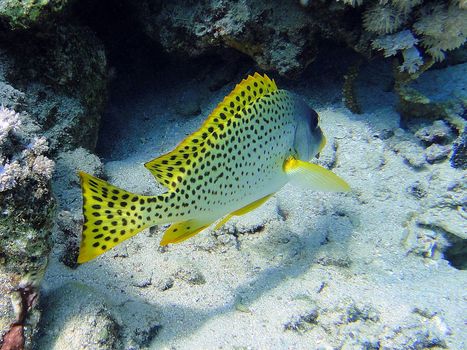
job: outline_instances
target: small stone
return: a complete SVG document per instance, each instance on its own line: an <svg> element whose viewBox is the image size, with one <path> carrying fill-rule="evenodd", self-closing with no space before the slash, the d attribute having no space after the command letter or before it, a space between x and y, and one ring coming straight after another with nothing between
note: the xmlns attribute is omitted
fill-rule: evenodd
<svg viewBox="0 0 467 350"><path fill-rule="evenodd" d="M173 287L174 283L174 279L172 277L168 277L158 280L155 285L157 289L161 291L165 291Z"/></svg>
<svg viewBox="0 0 467 350"><path fill-rule="evenodd" d="M425 152L426 160L431 164L442 161L443 160L447 158L451 150L449 146L445 146L437 144L433 144L427 148Z"/></svg>
<svg viewBox="0 0 467 350"><path fill-rule="evenodd" d="M350 322L355 322L359 320L362 321L371 321L375 322L379 321L379 311L374 308L373 306L369 305L364 305L360 307L352 303L347 310L347 322L352 323Z"/></svg>
<svg viewBox="0 0 467 350"><path fill-rule="evenodd" d="M141 288L145 288L151 285L152 283L151 278L147 278L149 279L143 279L132 284L136 287Z"/></svg>
<svg viewBox="0 0 467 350"><path fill-rule="evenodd" d="M394 136L394 131L389 129L383 129L378 135L379 138L383 140L386 140Z"/></svg>
<svg viewBox="0 0 467 350"><path fill-rule="evenodd" d="M417 181L407 188L407 191L416 198L419 199L420 199L426 196L427 194L427 192L425 188L421 182L419 181Z"/></svg>
<svg viewBox="0 0 467 350"><path fill-rule="evenodd" d="M453 139L454 136L452 130L446 122L442 120L437 120L430 126L425 127L418 130L415 134L419 139L430 144L436 143L439 144L443 144L448 142Z"/></svg>
<svg viewBox="0 0 467 350"><path fill-rule="evenodd" d="M204 277L202 273L193 268L189 269L185 268L180 268L175 274L176 278L194 285L200 285L206 283L205 277Z"/></svg>
<svg viewBox="0 0 467 350"><path fill-rule="evenodd" d="M310 330L318 324L318 320L319 314L317 309L313 308L313 309L307 311L297 316L293 316L291 320L284 324L284 330L289 330L299 332L304 332Z"/></svg>
<svg viewBox="0 0 467 350"><path fill-rule="evenodd" d="M413 142L407 141L402 141L394 146L395 151L399 153L409 164L415 168L420 168L424 166L426 162L426 159L424 155L424 149L419 145Z"/></svg>

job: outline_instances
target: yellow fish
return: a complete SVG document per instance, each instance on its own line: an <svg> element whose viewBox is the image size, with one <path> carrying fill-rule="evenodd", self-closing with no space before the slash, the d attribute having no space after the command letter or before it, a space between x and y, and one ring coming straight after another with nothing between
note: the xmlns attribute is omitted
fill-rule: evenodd
<svg viewBox="0 0 467 350"><path fill-rule="evenodd" d="M84 263L98 256L144 229L153 225L172 223L163 236L160 244L178 243L195 235L219 219L224 218L216 227L220 226L233 216L242 215L258 207L287 183L291 182L319 191L348 191L350 186L346 182L325 168L308 162L324 148L325 138L318 124L320 118L301 98L285 90L279 90L273 80L257 73L244 80L218 105L199 129L184 140L172 151L145 164L159 182L169 190L158 196L137 195L111 185L84 172L80 172L83 197L83 207L84 223L78 263Z"/></svg>

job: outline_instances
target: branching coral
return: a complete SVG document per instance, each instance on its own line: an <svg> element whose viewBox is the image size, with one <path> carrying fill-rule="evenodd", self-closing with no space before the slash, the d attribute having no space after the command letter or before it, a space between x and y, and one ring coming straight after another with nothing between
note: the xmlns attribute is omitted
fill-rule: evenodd
<svg viewBox="0 0 467 350"><path fill-rule="evenodd" d="M407 15L402 11L395 7L390 4L383 4L377 3L370 7L364 12L363 17L363 26L367 31L379 34L386 34L393 33L399 29L405 23L407 19Z"/></svg>
<svg viewBox="0 0 467 350"><path fill-rule="evenodd" d="M405 71L411 74L413 74L419 70L419 69L423 64L424 63L422 58L418 50L415 46L402 50L402 52L404 61L403 62L401 66L398 67L401 72Z"/></svg>
<svg viewBox="0 0 467 350"><path fill-rule="evenodd" d="M431 57L437 61L444 60L446 52L460 47L466 42L467 30L467 11L452 2L449 6L443 5L430 6L423 8L419 15L419 19L414 25L415 32L421 36L421 43Z"/></svg>
<svg viewBox="0 0 467 350"><path fill-rule="evenodd" d="M399 67L400 71L405 71L409 73L415 73L423 63L423 60L418 49L414 46L419 42L413 35L410 30L405 30L395 34L383 36L372 41L372 48L383 51L385 57L395 56L397 53L402 52L403 58L404 60L401 66Z"/></svg>
<svg viewBox="0 0 467 350"><path fill-rule="evenodd" d="M18 114L13 111L8 109L1 105L0 110L0 145L5 141L8 135L12 131L17 131L21 123L21 122Z"/></svg>
<svg viewBox="0 0 467 350"><path fill-rule="evenodd" d="M412 74L418 72L425 62L444 60L446 52L460 47L466 42L467 28L467 5L465 0L454 0L450 2L436 4L419 0L379 0L363 12L363 25L366 30L380 35L372 41L371 48L383 51L385 57L394 56L401 54L403 61L399 67L400 72L404 71ZM395 34L392 34L396 29L406 28Z"/></svg>

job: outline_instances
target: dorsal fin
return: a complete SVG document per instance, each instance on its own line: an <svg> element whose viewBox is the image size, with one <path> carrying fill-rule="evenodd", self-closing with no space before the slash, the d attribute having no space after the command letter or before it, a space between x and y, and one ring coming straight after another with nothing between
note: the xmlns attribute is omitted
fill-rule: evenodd
<svg viewBox="0 0 467 350"><path fill-rule="evenodd" d="M195 158L204 153L208 153L219 130L229 119L242 116L245 109L260 98L278 90L275 82L266 75L262 76L256 72L253 76L249 76L237 85L232 92L219 103L200 128L186 138L172 151L144 164L160 183L170 189L176 188L178 183L182 181Z"/></svg>

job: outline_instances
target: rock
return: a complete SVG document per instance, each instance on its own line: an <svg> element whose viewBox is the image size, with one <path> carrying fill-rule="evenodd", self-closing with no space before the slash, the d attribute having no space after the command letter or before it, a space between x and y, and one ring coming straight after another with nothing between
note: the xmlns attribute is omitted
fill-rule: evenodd
<svg viewBox="0 0 467 350"><path fill-rule="evenodd" d="M465 120L461 117L465 110L465 102L467 99L467 93L465 90L465 83L463 79L467 71L467 63L464 63L442 69L427 71L417 79L396 89L399 99L397 108L401 115L403 124L410 124L416 118L422 118L425 122L428 120L437 120L444 119L456 128L458 132L462 131L465 126ZM421 131L418 135L423 138L436 139L436 134L430 135L434 130L447 136L445 127L439 123L428 128L432 131L424 135L427 130Z"/></svg>
<svg viewBox="0 0 467 350"><path fill-rule="evenodd" d="M157 289L161 291L165 291L173 287L174 283L174 279L171 277L165 277L167 278L162 278L158 280L155 284Z"/></svg>
<svg viewBox="0 0 467 350"><path fill-rule="evenodd" d="M371 321L375 322L379 321L379 311L375 309L372 305L366 304L368 305L359 306L351 303L347 310L347 322L366 321Z"/></svg>
<svg viewBox="0 0 467 350"><path fill-rule="evenodd" d="M415 168L419 168L423 167L426 163L426 159L424 155L424 149L420 146L413 142L409 141L403 141L398 143L394 146L394 150L400 154L411 166Z"/></svg>
<svg viewBox="0 0 467 350"><path fill-rule="evenodd" d="M417 181L411 185L407 190L410 194L414 196L415 198L420 199L426 196L427 195L427 191L425 187L420 181Z"/></svg>
<svg viewBox="0 0 467 350"><path fill-rule="evenodd" d="M68 210L80 208L81 204L81 193L80 182L78 174L79 171L83 171L101 178L105 178L104 173L104 166L98 157L87 150L83 148L76 148L76 149L59 153L56 159L56 169L52 182L54 193L56 193L60 208L64 210Z"/></svg>
<svg viewBox="0 0 467 350"><path fill-rule="evenodd" d="M46 24L49 18L61 13L68 3L68 0L43 0L39 1L29 0L24 1L20 0L9 0L0 2L0 18L5 22L13 29L23 29Z"/></svg>
<svg viewBox="0 0 467 350"><path fill-rule="evenodd" d="M317 325L317 320L319 315L317 309L310 309L310 310L299 315L293 317L291 320L284 324L284 330L290 330L298 332L305 332L310 329Z"/></svg>
<svg viewBox="0 0 467 350"><path fill-rule="evenodd" d="M174 277L179 280L181 280L193 285L198 285L205 284L206 282L205 278L202 273L195 268L193 267L189 267L191 268L180 268L175 272Z"/></svg>
<svg viewBox="0 0 467 350"><path fill-rule="evenodd" d="M40 281L46 268L51 247L50 233L55 212L55 203L51 190L51 178L55 163L44 155L48 149L46 139L28 134L23 128L22 121L27 115L22 116L2 106L0 110L0 275L2 294L9 299L0 301L6 308L0 311L2 321L0 331L0 335L8 337L9 342L21 341L30 344L37 320L35 302ZM4 319L10 319L12 309L15 315L15 323L5 323ZM11 300L16 300L15 304L11 305ZM9 329L12 324L17 328ZM22 339L17 338L22 333Z"/></svg>
<svg viewBox="0 0 467 350"><path fill-rule="evenodd" d="M449 125L445 121L441 120L437 120L430 126L424 127L418 130L415 134L419 139L430 144L436 143L439 144L445 144L450 142L454 137L453 133Z"/></svg>
<svg viewBox="0 0 467 350"><path fill-rule="evenodd" d="M466 169L467 167L467 127L463 130L462 134L453 146L453 152L450 160L452 167L457 168Z"/></svg>
<svg viewBox="0 0 467 350"><path fill-rule="evenodd" d="M433 144L427 148L425 152L425 156L428 163L432 164L443 160L446 159L451 151L451 147L446 145L446 146L435 144Z"/></svg>
<svg viewBox="0 0 467 350"><path fill-rule="evenodd" d="M106 303L103 296L83 284L71 283L44 294L41 303L44 314L36 346L45 349L63 349L67 348L78 349L116 349L121 347L121 327L110 310L111 306Z"/></svg>
<svg viewBox="0 0 467 350"><path fill-rule="evenodd" d="M319 48L318 36L329 37L346 42L350 45L355 44L355 38L360 35L348 29L356 27L344 24L350 23L348 13L342 4L333 4L333 6L326 6L318 2L312 2L306 9L296 1L285 1L273 4L266 1L212 2L208 1L196 2L173 1L162 5L154 0L145 0L132 3L137 15L136 19L149 37L158 42L168 51L194 56L221 50L225 47L232 48L250 57L264 70L273 70L283 75L293 75L304 70L308 64L314 60Z"/></svg>
<svg viewBox="0 0 467 350"><path fill-rule="evenodd" d="M104 48L95 35L86 27L68 25L66 26L57 26L54 30L38 36L26 36L21 40L13 41L8 50L8 56L12 61L10 70L8 75L9 81L15 81L14 87L24 93L24 104L21 109L27 111L32 118L31 124L36 128L40 128L42 133L49 140L51 152L67 150L80 146L93 150L96 144L100 115L106 102L107 80L107 64Z"/></svg>

